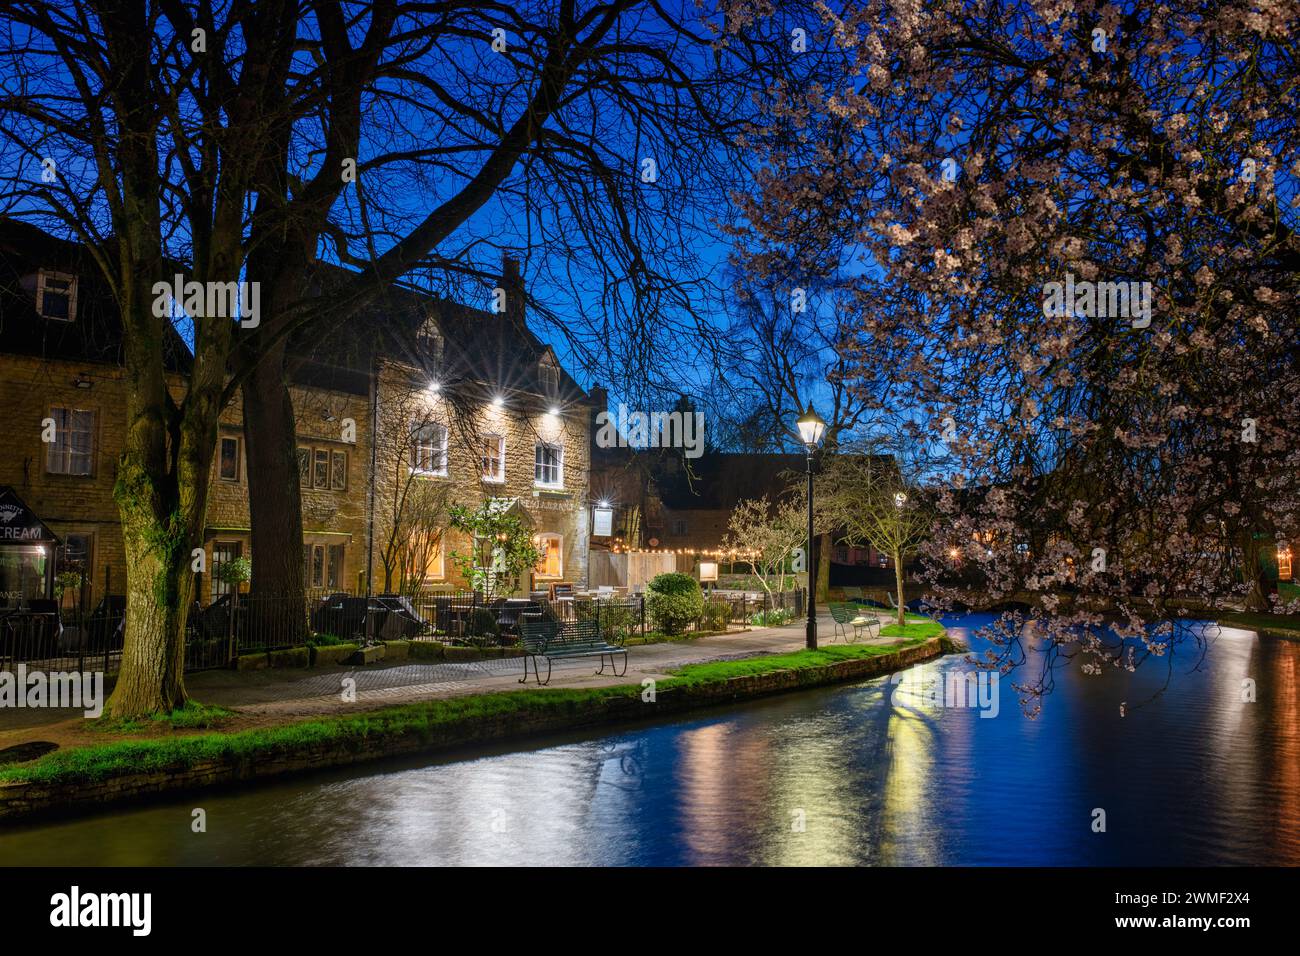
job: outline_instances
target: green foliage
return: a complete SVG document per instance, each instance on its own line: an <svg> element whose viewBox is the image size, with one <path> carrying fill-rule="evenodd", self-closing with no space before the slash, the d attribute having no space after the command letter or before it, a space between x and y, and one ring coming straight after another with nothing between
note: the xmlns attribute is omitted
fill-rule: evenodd
<svg viewBox="0 0 1300 956"><path fill-rule="evenodd" d="M336 646L343 643L343 639L336 635L328 633L317 633L312 635L307 639L307 643L312 646L324 647L325 646Z"/></svg>
<svg viewBox="0 0 1300 956"><path fill-rule="evenodd" d="M500 632L496 614L487 608L476 608L471 614L469 618L466 632L468 636L480 638L495 638L499 637Z"/></svg>
<svg viewBox="0 0 1300 956"><path fill-rule="evenodd" d="M55 578L54 593L57 598L62 598L65 592L79 590L82 584L83 577L80 572L73 570L61 571Z"/></svg>
<svg viewBox="0 0 1300 956"><path fill-rule="evenodd" d="M945 629L939 622L929 618L908 614L907 623L903 625L893 624L883 627L880 633L882 637L893 637L922 640L939 636L945 633Z"/></svg>
<svg viewBox="0 0 1300 956"><path fill-rule="evenodd" d="M606 639L614 639L622 643L639 632L640 615L639 606L621 602L590 600L580 600L574 602L575 617L579 620L597 620Z"/></svg>
<svg viewBox="0 0 1300 956"><path fill-rule="evenodd" d="M783 608L778 608L765 611L758 612L750 616L751 626L770 627L780 626L790 622L793 617L793 612Z"/></svg>
<svg viewBox="0 0 1300 956"><path fill-rule="evenodd" d="M729 601L715 598L706 601L700 619L700 626L711 631L725 631L731 619L732 613L732 607Z"/></svg>
<svg viewBox="0 0 1300 956"><path fill-rule="evenodd" d="M241 556L222 563L219 567L216 574L218 580L235 588L251 579L251 562L249 558Z"/></svg>
<svg viewBox="0 0 1300 956"><path fill-rule="evenodd" d="M522 579L540 560L541 552L533 542L531 532L519 516L503 509L499 501L488 499L473 509L460 505L453 506L448 510L450 526L470 537L472 544L469 553L453 551L449 557L475 590L481 591L489 600L500 593L513 593L518 590Z"/></svg>
<svg viewBox="0 0 1300 956"><path fill-rule="evenodd" d="M656 576L650 583L647 595L647 608L659 628L668 636L680 633L699 618L703 610L704 600L699 584L692 576L677 571Z"/></svg>
<svg viewBox="0 0 1300 956"><path fill-rule="evenodd" d="M90 725L97 731L112 733L138 733L161 727L168 727L172 729L207 729L220 726L234 716L233 712L215 705L206 705L190 700L180 707L168 712L159 712L143 717L124 719L104 717Z"/></svg>

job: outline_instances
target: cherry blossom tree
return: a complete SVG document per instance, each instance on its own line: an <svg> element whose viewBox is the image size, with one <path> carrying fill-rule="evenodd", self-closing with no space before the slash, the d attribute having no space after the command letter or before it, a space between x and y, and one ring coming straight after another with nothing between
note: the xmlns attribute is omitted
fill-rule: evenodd
<svg viewBox="0 0 1300 956"><path fill-rule="evenodd" d="M818 40L844 55L842 75L822 88L779 87L768 98L769 119L751 134L767 165L739 201L750 227L739 239L746 266L757 275L833 275L858 298L864 321L856 348L863 375L887 369L908 395L902 409L919 444L943 448L949 488L939 501L943 517L928 548L935 596L1023 602L1030 608L995 627L989 664L1007 668L1025 658L1020 642L1028 623L1046 649L1041 670L1016 684L1033 707L1060 656L1083 654L1088 672L1175 652L1195 630L1179 622L1222 606L1267 607L1269 600L1259 561L1280 540L1294 540L1300 511L1299 371L1296 90L1296 3L933 2L870 2L823 10ZM943 583L946 556L956 549L978 575L977 595ZM737 2L736 21L764 15L760 5Z"/></svg>

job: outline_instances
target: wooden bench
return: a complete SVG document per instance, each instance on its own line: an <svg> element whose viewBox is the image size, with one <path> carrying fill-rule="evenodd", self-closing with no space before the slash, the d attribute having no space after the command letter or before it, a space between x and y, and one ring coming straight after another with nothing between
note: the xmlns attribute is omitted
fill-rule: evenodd
<svg viewBox="0 0 1300 956"><path fill-rule="evenodd" d="M560 658L599 656L601 665L597 675L604 674L607 659L614 676L625 676L627 668L627 652L622 646L608 643L603 637L595 620L578 621L521 621L520 630L525 663L524 676L519 682L526 684L530 659L538 685L547 684L551 678L552 659ZM548 663L547 681L541 681L538 658L545 658ZM623 671L617 671L616 655L622 655Z"/></svg>
<svg viewBox="0 0 1300 956"><path fill-rule="evenodd" d="M847 628L852 628L854 643L860 638L864 630L871 636L870 632L874 628L879 636L880 622L876 615L867 616L859 606L849 603L830 603L829 608L834 621L836 634L845 638L846 642L849 641Z"/></svg>

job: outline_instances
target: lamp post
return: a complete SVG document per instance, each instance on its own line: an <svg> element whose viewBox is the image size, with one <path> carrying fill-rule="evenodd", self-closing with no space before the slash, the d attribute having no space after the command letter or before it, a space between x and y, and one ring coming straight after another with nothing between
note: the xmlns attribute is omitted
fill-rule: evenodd
<svg viewBox="0 0 1300 956"><path fill-rule="evenodd" d="M813 461L813 455L820 443L826 427L825 421L818 416L810 402L806 411L797 421L798 432L806 450L808 530L807 566L808 570L806 648L817 649L817 636L815 602L815 592L816 568L814 560Z"/></svg>

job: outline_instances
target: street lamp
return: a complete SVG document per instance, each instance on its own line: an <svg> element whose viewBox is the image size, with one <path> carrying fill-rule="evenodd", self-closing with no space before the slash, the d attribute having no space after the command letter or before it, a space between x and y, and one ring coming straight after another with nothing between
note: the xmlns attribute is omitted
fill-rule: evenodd
<svg viewBox="0 0 1300 956"><path fill-rule="evenodd" d="M807 560L808 576L806 642L807 648L815 650L817 646L817 637L815 607L815 589L816 567L813 559L814 551L813 486L813 456L825 433L826 423L814 410L810 402L806 412L797 421L797 426L800 437L806 449L808 522L808 539Z"/></svg>

